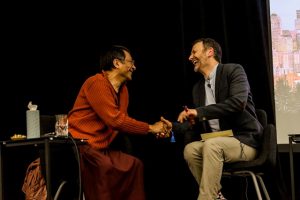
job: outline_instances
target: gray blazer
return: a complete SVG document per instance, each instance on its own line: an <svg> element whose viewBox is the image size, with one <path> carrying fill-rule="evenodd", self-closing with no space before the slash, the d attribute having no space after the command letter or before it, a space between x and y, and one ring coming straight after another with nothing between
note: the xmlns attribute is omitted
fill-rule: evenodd
<svg viewBox="0 0 300 200"><path fill-rule="evenodd" d="M242 66L238 64L219 64L216 71L215 92L216 104L205 106L205 79L201 74L200 80L193 86L193 99L194 107L198 113L198 121L202 127L201 131L205 132L210 131L207 129L208 125L207 120L214 119L219 119L220 126L221 130L225 130L232 129L235 137L243 143L255 148L259 147L261 137L263 130L262 126L257 119L255 111L255 106L253 101L247 76ZM189 129L186 123L183 124L173 123L174 131L187 132L184 134L192 134L193 130ZM189 138L190 142L200 137L198 136L192 138L194 139Z"/></svg>

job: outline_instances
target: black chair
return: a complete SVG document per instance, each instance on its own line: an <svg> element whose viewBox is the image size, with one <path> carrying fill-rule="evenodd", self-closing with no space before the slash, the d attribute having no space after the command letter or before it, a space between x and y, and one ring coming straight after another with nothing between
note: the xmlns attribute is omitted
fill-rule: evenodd
<svg viewBox="0 0 300 200"><path fill-rule="evenodd" d="M40 115L40 130L41 136L42 136L49 133L54 133L55 129L55 124L56 120L54 115Z"/></svg>
<svg viewBox="0 0 300 200"><path fill-rule="evenodd" d="M265 198L269 200L270 198L269 194L266 188L263 180L262 175L266 174L266 172L274 172L271 170L275 170L276 163L277 147L276 130L274 124L267 124L267 116L265 110L256 109L257 115L260 122L264 128L263 132L262 145L258 153L257 158L251 161L244 161L232 163L224 163L223 177L251 177L255 188L258 199L262 200L261 190L262 188Z"/></svg>
<svg viewBox="0 0 300 200"><path fill-rule="evenodd" d="M256 113L258 121L259 121L264 128L266 127L268 122L267 121L267 115L265 111L261 109L256 109Z"/></svg>

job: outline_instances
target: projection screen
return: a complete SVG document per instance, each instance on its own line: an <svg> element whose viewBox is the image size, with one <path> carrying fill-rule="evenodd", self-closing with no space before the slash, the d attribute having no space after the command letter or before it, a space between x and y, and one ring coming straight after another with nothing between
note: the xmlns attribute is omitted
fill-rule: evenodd
<svg viewBox="0 0 300 200"><path fill-rule="evenodd" d="M300 134L300 0L269 0L270 8L271 35L272 41L273 74L274 76L274 90L275 100L276 120L277 136L278 144L284 144L288 143L288 134Z"/></svg>

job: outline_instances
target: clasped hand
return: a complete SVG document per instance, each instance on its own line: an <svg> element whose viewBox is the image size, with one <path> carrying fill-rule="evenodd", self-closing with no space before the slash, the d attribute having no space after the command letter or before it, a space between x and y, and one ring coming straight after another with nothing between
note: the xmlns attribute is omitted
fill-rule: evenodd
<svg viewBox="0 0 300 200"><path fill-rule="evenodd" d="M167 138L171 136L172 127L172 123L168 120L163 117L162 118L161 116L160 121L159 121L155 123L151 126L153 131L152 132L154 135L155 133L156 138Z"/></svg>
<svg viewBox="0 0 300 200"><path fill-rule="evenodd" d="M167 138L171 136L172 130L172 123L168 120L163 117L161 117L159 121L152 125L153 126L155 127L155 131L152 132L156 135L156 138ZM182 123L187 120L193 125L195 124L195 117L197 117L197 110L195 109L190 109L185 106L183 111L179 114L177 121L181 123Z"/></svg>

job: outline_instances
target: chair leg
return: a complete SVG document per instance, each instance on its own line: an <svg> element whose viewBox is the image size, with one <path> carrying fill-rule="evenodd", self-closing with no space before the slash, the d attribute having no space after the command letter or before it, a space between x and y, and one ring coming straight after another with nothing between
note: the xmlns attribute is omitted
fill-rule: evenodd
<svg viewBox="0 0 300 200"><path fill-rule="evenodd" d="M265 196L267 200L271 200L270 199L268 192L266 188L263 180L260 174L256 174L256 176L258 179L260 183L263 190Z"/></svg>
<svg viewBox="0 0 300 200"><path fill-rule="evenodd" d="M262 198L258 183L255 175L253 172L245 170L246 171L237 171L232 173L236 175L250 174L250 175L252 178L257 195L258 199L258 200L262 200Z"/></svg>
<svg viewBox="0 0 300 200"><path fill-rule="evenodd" d="M60 194L63 187L67 182L68 181L62 181L62 182L59 187L54 197L54 200L57 200Z"/></svg>

